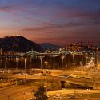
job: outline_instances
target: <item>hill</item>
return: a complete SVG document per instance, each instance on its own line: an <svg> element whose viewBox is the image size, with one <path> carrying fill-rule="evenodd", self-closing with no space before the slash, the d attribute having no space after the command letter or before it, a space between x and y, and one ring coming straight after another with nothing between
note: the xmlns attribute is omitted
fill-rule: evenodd
<svg viewBox="0 0 100 100"><path fill-rule="evenodd" d="M53 50L57 50L61 47L59 46L54 44L46 43L42 43L44 44L40 44L43 50L47 50L48 49Z"/></svg>
<svg viewBox="0 0 100 100"><path fill-rule="evenodd" d="M22 52L26 52L32 50L32 49L36 51L41 51L42 49L40 45L30 40L29 40L22 36L5 36L4 38L0 38L0 49L1 47L3 51L9 51Z"/></svg>

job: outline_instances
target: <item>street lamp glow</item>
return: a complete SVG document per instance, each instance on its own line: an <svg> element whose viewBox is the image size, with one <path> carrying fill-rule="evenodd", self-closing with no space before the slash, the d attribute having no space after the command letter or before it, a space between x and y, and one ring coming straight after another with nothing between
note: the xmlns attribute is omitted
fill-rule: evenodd
<svg viewBox="0 0 100 100"><path fill-rule="evenodd" d="M25 57L25 85L26 83L26 69L27 59Z"/></svg>
<svg viewBox="0 0 100 100"><path fill-rule="evenodd" d="M17 70L18 68L18 66L19 58L16 58Z"/></svg>
<svg viewBox="0 0 100 100"><path fill-rule="evenodd" d="M64 55L61 56L62 62L62 69L63 67L63 61L65 57Z"/></svg>

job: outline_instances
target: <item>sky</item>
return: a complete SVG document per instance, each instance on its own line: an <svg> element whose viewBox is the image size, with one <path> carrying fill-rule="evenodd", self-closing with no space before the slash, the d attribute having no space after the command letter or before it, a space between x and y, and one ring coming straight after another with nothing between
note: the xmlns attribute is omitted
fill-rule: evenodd
<svg viewBox="0 0 100 100"><path fill-rule="evenodd" d="M83 41L87 42L100 43L100 0L0 0L0 37L15 35L19 35L24 36L29 39L36 42L37 43L41 44L42 43L50 43L62 45L66 45L67 43L74 42L79 42Z"/></svg>

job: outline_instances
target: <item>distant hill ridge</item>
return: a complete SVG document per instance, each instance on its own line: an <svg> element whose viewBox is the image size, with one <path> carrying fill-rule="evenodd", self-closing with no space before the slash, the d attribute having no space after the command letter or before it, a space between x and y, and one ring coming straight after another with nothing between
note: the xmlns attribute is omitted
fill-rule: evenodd
<svg viewBox="0 0 100 100"><path fill-rule="evenodd" d="M42 43L44 44L40 44L43 50L47 50L48 49L53 50L57 50L62 47L59 46L54 44L46 43Z"/></svg>
<svg viewBox="0 0 100 100"><path fill-rule="evenodd" d="M3 51L9 51L22 52L26 52L32 50L32 49L36 51L41 51L42 49L40 45L30 40L29 40L22 36L5 36L4 38L0 38L0 49L1 47Z"/></svg>

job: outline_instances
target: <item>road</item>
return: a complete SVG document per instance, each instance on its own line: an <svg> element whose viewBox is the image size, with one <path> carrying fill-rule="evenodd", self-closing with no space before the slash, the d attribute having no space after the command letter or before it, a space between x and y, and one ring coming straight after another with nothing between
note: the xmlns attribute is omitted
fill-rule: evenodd
<svg viewBox="0 0 100 100"><path fill-rule="evenodd" d="M5 88L0 88L0 100L26 100L30 98L32 98L32 92L31 92L33 88L34 87L24 86L19 86L13 85L15 86L3 87Z"/></svg>
<svg viewBox="0 0 100 100"><path fill-rule="evenodd" d="M39 74L34 75L36 74L30 75L20 75L14 74L16 75L8 74L4 74L6 73L0 74L0 76L10 78L19 79L17 78L22 79L26 79L24 78L29 79L31 79L36 80L34 79L42 80L40 79L44 80L42 79L52 80L56 79L56 81L64 81L72 83L77 84L84 86L84 85L93 87L94 83L94 80L99 86L100 84L100 82L96 80L100 80L100 75L92 75L92 73L88 73L90 78L88 78L88 76L86 72L87 71L72 71L74 72L70 71L66 71L56 70L58 71L54 70L48 70L52 72L50 73L52 74L44 76ZM67 75L71 75L72 77L70 78L59 77L59 75L65 75L63 74ZM73 77L75 76L77 75L79 77Z"/></svg>
<svg viewBox="0 0 100 100"><path fill-rule="evenodd" d="M91 82L93 86L93 82L97 80L97 78L99 78L100 77L99 74L96 76L95 75L93 76L92 73L88 75L87 74L85 71L80 71L77 73L75 74L79 77L65 78L60 78L59 75L71 75L75 73L72 71L63 71L59 70L61 71L52 70L52 71L51 75L44 76L40 75L36 74L38 75L15 75L11 74L1 73L0 76L9 78L13 78L17 79L15 78L25 79L23 78L30 79L46 79L50 80L54 79L53 80L55 79L55 81L59 81L63 80L65 81L69 81L75 84L78 84L85 85L83 84L87 82L88 86ZM20 86L15 85L11 86L0 88L0 100L9 100L10 97L10 100L26 100L32 97L32 93L31 92L33 88L33 86ZM74 90L68 90L50 91L46 93L49 95L54 95L58 93L69 94L74 93L74 91L84 93L100 93L100 91L98 90L76 90L72 89ZM92 75L92 76L91 78L90 76ZM90 78L87 77L89 76L90 77Z"/></svg>
<svg viewBox="0 0 100 100"><path fill-rule="evenodd" d="M47 94L48 95L51 97L47 100L59 100L60 97L60 100L100 100L100 96L98 97L99 96L92 97L89 95L96 95L96 94L100 95L100 91L98 90L85 90L73 89L71 90L67 89L68 90L63 89L65 90L52 91L48 91ZM72 97L74 98L71 98Z"/></svg>

